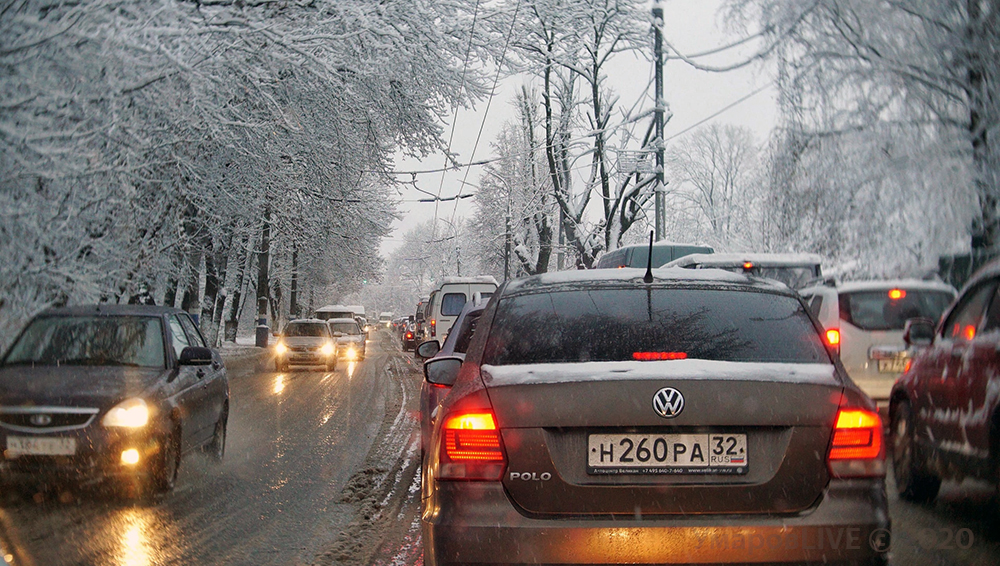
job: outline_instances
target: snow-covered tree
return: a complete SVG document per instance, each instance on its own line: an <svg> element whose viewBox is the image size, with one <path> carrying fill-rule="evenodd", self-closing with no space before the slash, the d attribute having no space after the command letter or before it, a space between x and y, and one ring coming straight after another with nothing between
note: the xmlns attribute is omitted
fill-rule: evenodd
<svg viewBox="0 0 1000 566"><path fill-rule="evenodd" d="M141 288L150 288L154 297L207 315L218 326L222 309L231 315L234 295L252 292L252 266L261 259L265 223L269 236L272 289L288 290L292 272L305 287L357 281L356 272L377 268L377 242L388 230L394 209L386 173L396 150L419 156L440 148L441 119L449 107L484 95L484 79L475 62L482 48L469 40L470 5L460 0L424 3L396 0L375 3L359 0L297 2L99 0L77 3L25 0L0 7L0 297L0 327L4 341L28 315L49 304L100 300L126 301Z"/></svg>

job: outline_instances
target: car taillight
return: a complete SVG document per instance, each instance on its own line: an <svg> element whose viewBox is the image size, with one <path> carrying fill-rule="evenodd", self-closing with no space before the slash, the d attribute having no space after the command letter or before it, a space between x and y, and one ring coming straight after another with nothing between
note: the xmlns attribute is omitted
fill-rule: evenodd
<svg viewBox="0 0 1000 566"><path fill-rule="evenodd" d="M831 475L838 478L869 477L883 476L885 472L882 423L878 413L863 409L841 408L838 412L833 432L828 459L828 464Z"/></svg>
<svg viewBox="0 0 1000 566"><path fill-rule="evenodd" d="M406 332L405 337L405 339L409 340L413 339L413 332Z"/></svg>
<svg viewBox="0 0 1000 566"><path fill-rule="evenodd" d="M435 337L436 335L436 321L435 319L431 319L430 324L430 333L431 337Z"/></svg>
<svg viewBox="0 0 1000 566"><path fill-rule="evenodd" d="M442 426L441 463L437 477L442 480L500 480L507 463L500 434L493 411L476 411L449 415Z"/></svg>
<svg viewBox="0 0 1000 566"><path fill-rule="evenodd" d="M840 333L838 329L830 329L825 332L828 345L833 346L840 346Z"/></svg>
<svg viewBox="0 0 1000 566"><path fill-rule="evenodd" d="M841 335L839 329L828 329L824 332L823 336L825 344L829 350L839 355L841 350Z"/></svg>

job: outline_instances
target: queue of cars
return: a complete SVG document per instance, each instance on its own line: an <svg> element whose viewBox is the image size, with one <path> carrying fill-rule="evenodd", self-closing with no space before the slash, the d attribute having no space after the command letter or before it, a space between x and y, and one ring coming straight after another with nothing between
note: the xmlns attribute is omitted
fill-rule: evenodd
<svg viewBox="0 0 1000 566"><path fill-rule="evenodd" d="M1000 485L1000 262L983 269L961 292L939 281L901 280L840 283L822 279L817 257L719 256L713 260L688 258L669 267L717 270L694 273L665 268L644 277L635 270L560 273L515 280L502 285L492 300L467 303L448 338L424 342L416 350L425 360L421 399L423 533L426 564L487 561L493 563L743 562L745 553L727 554L728 529L740 530L741 536L783 537L792 529L804 541L815 530L847 528L880 536L890 528L886 507L884 458L890 453L899 496L916 501L933 500L942 481L976 478ZM832 547L818 550L785 545L759 559L769 562L885 563L886 555L874 544L850 554ZM793 516L773 532L773 516ZM631 544L607 545L625 531ZM791 268L785 287L764 279L783 280L782 269ZM649 397L650 413L644 413L642 397ZM685 407L695 414L680 418Z"/></svg>
<svg viewBox="0 0 1000 566"><path fill-rule="evenodd" d="M942 481L970 477L1000 485L1000 261L981 270L958 294L944 283L915 280L813 284L796 290L764 276L765 258L718 257L704 259L647 271L629 268L555 273L507 281L501 287L480 277L446 281L417 307L422 319L440 333L418 345L414 315L398 321L404 346L426 360L420 398L422 526L426 563L726 563L746 560L728 541L752 536L783 543L762 548L761 561L882 564L887 556L878 546L824 547L786 544L788 537L817 540L832 529L857 532L863 540L890 529L885 492L885 459L889 453L899 496L916 501L934 500ZM182 458L201 450L218 462L224 457L230 395L225 368L186 312L164 307L95 305L46 310L27 325L0 362L0 480L10 481L47 475L119 480L145 496L172 490ZM339 358L364 359L366 337L355 317L294 319L277 335L275 370L301 364L335 369ZM890 437L885 442L878 401L886 401ZM625 531L630 544L608 545Z"/></svg>

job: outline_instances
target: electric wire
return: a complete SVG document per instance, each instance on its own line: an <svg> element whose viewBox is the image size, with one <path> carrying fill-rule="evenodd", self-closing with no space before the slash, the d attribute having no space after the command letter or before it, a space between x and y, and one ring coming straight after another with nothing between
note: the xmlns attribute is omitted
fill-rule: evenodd
<svg viewBox="0 0 1000 566"><path fill-rule="evenodd" d="M465 86L466 78L475 30L478 17L478 12L480 5L480 0L477 0L474 8L472 25L469 34L469 41L463 64L462 76L458 95L460 98ZM454 112L450 134L444 157L445 161L438 189L437 198L439 198L442 191L448 163L451 155L451 148L457 124L458 108L457 100L454 107ZM439 201L435 201L435 209L432 224L432 238L436 236L436 229L438 214Z"/></svg>
<svg viewBox="0 0 1000 566"><path fill-rule="evenodd" d="M496 90L506 57L506 53L508 49L522 1L518 0L512 17L510 26L500 58L491 92L496 92ZM491 106L492 101L494 97L491 95L487 101L487 105L480 126L470 157L470 159L474 158L480 142L485 125ZM466 167L463 182L460 186L451 217L451 222L454 226L459 201L462 197L462 191L470 173L472 167Z"/></svg>

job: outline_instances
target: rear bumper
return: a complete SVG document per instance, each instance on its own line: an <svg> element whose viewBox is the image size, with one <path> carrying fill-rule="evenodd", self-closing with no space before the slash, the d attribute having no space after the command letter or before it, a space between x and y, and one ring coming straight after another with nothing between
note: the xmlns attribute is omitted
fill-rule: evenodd
<svg viewBox="0 0 1000 566"><path fill-rule="evenodd" d="M698 515L593 519L540 519L525 517L512 506L499 482L438 482L436 492L425 504L422 526L426 566L458 565L541 564L767 564L784 563L807 564L885 564L890 523L882 480L832 481L818 504L806 512L788 516Z"/></svg>

